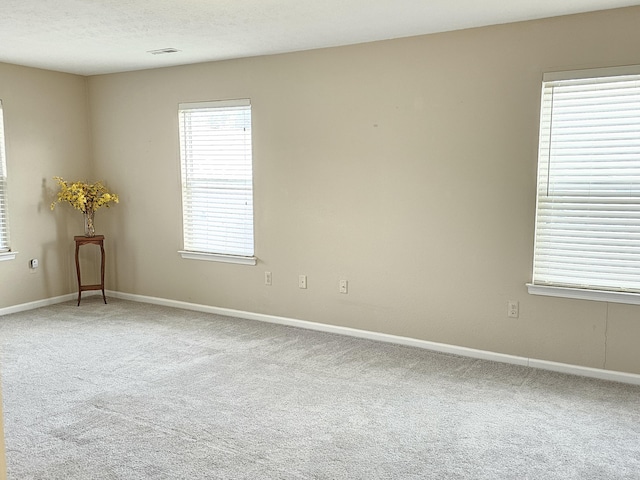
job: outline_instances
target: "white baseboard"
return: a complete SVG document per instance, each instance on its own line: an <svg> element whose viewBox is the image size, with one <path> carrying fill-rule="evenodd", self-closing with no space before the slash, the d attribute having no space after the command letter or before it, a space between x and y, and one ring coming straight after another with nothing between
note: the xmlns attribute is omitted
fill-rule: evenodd
<svg viewBox="0 0 640 480"><path fill-rule="evenodd" d="M458 355L466 357L499 362L588 377L636 385L640 385L640 375L635 374L580 366L505 354L394 335L283 317L204 305L154 297L111 291L107 291L107 297L111 297L139 302L203 312L300 328L407 346L443 353ZM8 307L0 308L0 316L34 309L76 299L78 294L73 293Z"/></svg>
<svg viewBox="0 0 640 480"><path fill-rule="evenodd" d="M529 359L529 367L562 373L576 375L598 379L618 382L636 385L640 385L640 375L630 373L607 370L562 363L536 359Z"/></svg>
<svg viewBox="0 0 640 480"><path fill-rule="evenodd" d="M412 338L325 324L283 317L210 306L167 299L110 291L106 295L116 298L189 310L228 316L289 326L342 335L420 348L432 351L523 366L599 379L636 385L640 385L640 375L636 374L586 367L505 354L422 340Z"/></svg>
<svg viewBox="0 0 640 480"><path fill-rule="evenodd" d="M8 307L0 308L0 316L30 310L47 306L55 304L60 303L77 298L77 293L73 293L64 295L17 305Z"/></svg>

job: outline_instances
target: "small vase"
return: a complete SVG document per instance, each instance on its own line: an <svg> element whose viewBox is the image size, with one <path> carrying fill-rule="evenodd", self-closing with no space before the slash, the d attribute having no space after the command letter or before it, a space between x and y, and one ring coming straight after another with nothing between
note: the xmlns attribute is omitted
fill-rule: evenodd
<svg viewBox="0 0 640 480"><path fill-rule="evenodd" d="M90 211L88 212L84 212L84 233L85 237L95 237L95 230L94 219L95 211Z"/></svg>

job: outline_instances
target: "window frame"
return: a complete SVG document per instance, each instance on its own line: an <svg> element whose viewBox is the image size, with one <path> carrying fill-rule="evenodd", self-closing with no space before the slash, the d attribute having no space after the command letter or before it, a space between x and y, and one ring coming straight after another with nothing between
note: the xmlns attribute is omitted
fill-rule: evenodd
<svg viewBox="0 0 640 480"><path fill-rule="evenodd" d="M566 285L543 282L536 282L536 256L538 252L538 235L540 226L539 213L540 206L541 170L548 169L551 164L551 158L550 154L543 152L544 141L543 136L547 134L551 140L551 126L546 133L543 125L545 113L545 87L547 83L557 82L565 80L581 80L594 79L594 84L596 79L611 77L634 75L640 75L640 66L624 66L607 68L547 73L543 75L541 103L538 162L538 172L536 182L536 198L534 250L532 281L526 284L530 294L588 300L630 304L640 304L640 291L621 288L599 288L593 285ZM640 164L640 159L636 161ZM545 161L547 165L543 165Z"/></svg>
<svg viewBox="0 0 640 480"><path fill-rule="evenodd" d="M178 251L182 258L189 259L248 265L257 265L255 253L255 220L253 200L253 153L251 125L252 121L251 103L250 99L234 99L200 102L180 103L178 107L181 178L182 216L182 235L183 249ZM195 172L198 167L211 169L220 175L221 169L216 166L217 162L209 158L200 164L194 163L195 159L194 150L187 147L191 143L187 138L192 139L195 127L188 125L187 114L207 110L231 114L233 110L242 112L246 116L248 111L249 130L240 135L242 144L240 156L233 157L242 171L234 181L242 183L241 194L245 200L247 207L236 207L233 213L223 214L228 222L234 214L242 214L242 233L231 237L238 242L226 251L219 242L217 249L213 242L193 240L199 235L206 236L212 232L222 233L224 227L219 230L210 223L206 227L198 228L193 221L194 217L189 213L202 204L193 199L197 190L195 182L213 185L213 178L196 178ZM223 185L219 187L206 187L211 190L201 195L208 205L212 196L219 195L224 196L230 190ZM222 203L212 202L220 206L225 204L223 199ZM247 171L250 176L247 189ZM214 144L217 149L221 145ZM209 134L203 133L204 138ZM246 200L251 200L248 205ZM235 136L235 132L229 134ZM221 177L215 177L219 181Z"/></svg>
<svg viewBox="0 0 640 480"><path fill-rule="evenodd" d="M4 113L2 101L0 98L0 261L14 260L17 252L12 251L10 240L8 206L8 185L7 176L6 153L6 141L4 125Z"/></svg>

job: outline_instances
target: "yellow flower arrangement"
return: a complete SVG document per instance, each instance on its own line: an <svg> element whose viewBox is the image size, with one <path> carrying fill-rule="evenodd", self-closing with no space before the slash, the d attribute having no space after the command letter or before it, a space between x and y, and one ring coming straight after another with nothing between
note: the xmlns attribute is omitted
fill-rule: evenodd
<svg viewBox="0 0 640 480"><path fill-rule="evenodd" d="M67 202L74 208L84 213L91 213L103 206L110 207L110 202L119 203L119 199L117 194L110 193L104 185L100 181L92 183L78 181L69 183L60 177L53 177L57 182L60 190L57 194L57 199L51 205L52 211L58 202Z"/></svg>

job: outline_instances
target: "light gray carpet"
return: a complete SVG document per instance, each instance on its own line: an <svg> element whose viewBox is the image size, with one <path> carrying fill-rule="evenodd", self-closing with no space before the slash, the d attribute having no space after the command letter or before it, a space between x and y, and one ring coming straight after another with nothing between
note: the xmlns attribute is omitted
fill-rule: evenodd
<svg viewBox="0 0 640 480"><path fill-rule="evenodd" d="M640 479L640 388L310 331L112 299L105 306L99 297L89 297L77 308L73 302L0 317L0 329L7 457L10 480L43 479L588 479Z"/></svg>

